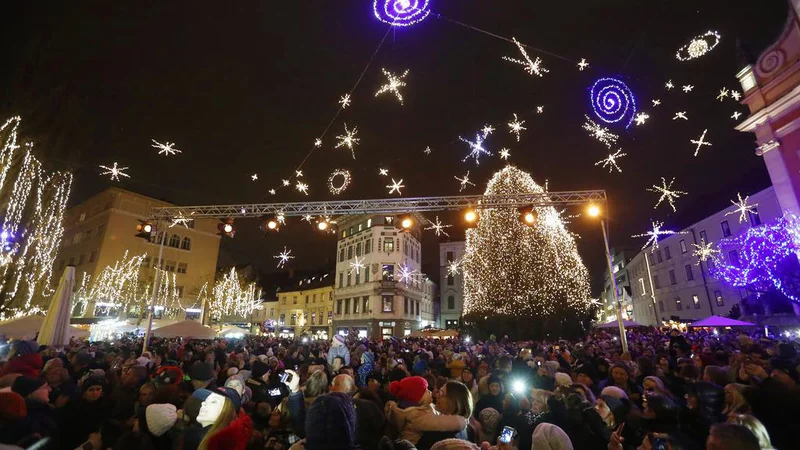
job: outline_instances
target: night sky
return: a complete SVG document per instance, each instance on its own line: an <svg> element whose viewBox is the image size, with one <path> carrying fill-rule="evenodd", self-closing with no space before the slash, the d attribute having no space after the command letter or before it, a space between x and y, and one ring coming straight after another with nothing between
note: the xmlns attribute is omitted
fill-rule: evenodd
<svg viewBox="0 0 800 450"><path fill-rule="evenodd" d="M725 206L738 190L746 194L769 185L762 159L754 155L754 137L734 130L733 111L747 112L732 99L715 100L720 88L741 89L735 77L748 52L756 54L779 35L788 10L786 1L609 1L546 2L527 0L432 0L433 15L419 25L390 31L353 95L353 104L334 121L321 148L311 153L302 168L311 195L283 189L274 198L266 192L294 173L336 112L338 98L352 88L389 28L373 16L371 0L286 1L265 0L228 2L204 1L57 1L3 2L0 113L23 115L22 136L37 143L37 153L48 168L74 171L73 205L113 184L99 174L99 164L128 166L131 177L113 185L182 204L325 200L335 198L326 188L327 176L338 167L353 173L353 184L340 198L385 198L387 180L376 172L380 166L405 183L404 196L456 195L464 172L478 184L463 193L481 193L490 175L505 164L496 155L462 163L468 149L457 136L472 137L486 123L499 129L486 142L487 149L511 148L511 162L530 172L541 185L547 178L551 190L606 189L610 200L612 246L643 244L629 235L646 231L652 217L677 228ZM223 243L221 264L250 262L267 271L275 271L273 256L285 245L294 250L296 268L316 268L334 256L335 238L318 234L297 219L277 235L264 236L254 221L239 221L237 238ZM650 120L642 127L615 127L627 157L621 159L622 175L593 166L609 152L581 128L585 114L591 114L588 89L597 77L618 76L628 84ZM604 265L599 225L579 217L570 228L581 236L579 248L596 280ZM502 60L502 56L520 57L515 45L455 22L511 38L559 56L535 53L550 71L541 78L526 74L522 67ZM678 62L673 55L680 46L709 29L720 31L723 40L715 50L696 61ZM654 210L656 195L645 190L663 177L676 177L675 187L691 194L678 200L676 214L663 205ZM397 73L410 68L403 107L392 96L373 97L384 78L381 67ZM355 162L347 150L332 148L345 123L359 128ZM437 279L435 238L429 233L424 244L424 267ZM166 158L150 147L150 139L174 142L183 153ZM506 130L513 112L518 114L527 128L518 144ZM706 128L712 144L695 157L692 143ZM669 78L678 86L693 84L690 94L663 88ZM574 64L585 57L592 66L581 73ZM675 111L686 111L690 121L672 121ZM463 238L463 229L451 227L453 239ZM456 222L454 214L439 214L444 221Z"/></svg>

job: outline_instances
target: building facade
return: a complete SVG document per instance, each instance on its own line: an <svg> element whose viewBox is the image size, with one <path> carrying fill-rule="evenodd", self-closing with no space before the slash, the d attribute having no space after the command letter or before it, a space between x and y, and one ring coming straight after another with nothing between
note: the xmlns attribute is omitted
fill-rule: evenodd
<svg viewBox="0 0 800 450"><path fill-rule="evenodd" d="M616 282L617 294L616 299L622 304L622 315L624 320L631 320L633 313L633 304L631 296L631 292L630 281L627 269L629 263L635 254L635 252L630 250L623 250L615 252L612 248L612 270ZM602 305L598 314L598 320L603 323L617 320L617 311L611 276L606 268L604 276L604 288L600 297L600 301Z"/></svg>
<svg viewBox="0 0 800 450"><path fill-rule="evenodd" d="M456 329L460 327L464 304L464 280L462 271L458 270L456 274L450 274L449 265L452 263L458 263L463 260L465 249L465 241L459 241L455 242L447 242L439 244L440 288L440 316L437 324L440 328L451 329Z"/></svg>
<svg viewBox="0 0 800 450"><path fill-rule="evenodd" d="M300 280L295 284L277 292L278 301L276 305L270 307L269 315L265 313L265 317L275 321L274 332L282 337L292 337L304 335L308 335L318 339L328 339L332 337L333 331L334 277L332 272Z"/></svg>
<svg viewBox="0 0 800 450"><path fill-rule="evenodd" d="M675 234L659 240L657 249L646 248L635 257L628 266L628 274L633 302L633 320L643 324L660 324L667 320L692 321L715 315L725 315L748 294L744 290L731 287L709 275L708 265L712 260L700 261L694 253L700 243L717 243L722 239L738 236L749 228L777 220L782 214L776 191L771 187L751 195L748 201L749 205L757 205L753 213L745 214L744 220L740 222L737 207L732 205L707 217ZM718 255L731 262L739 260L738 250L731 250L727 255Z"/></svg>
<svg viewBox="0 0 800 450"><path fill-rule="evenodd" d="M155 268L159 267L175 275L175 289L187 316L191 318L199 318L201 305L196 303L203 285L211 286L214 280L220 243L215 220L196 220L188 222L186 226L161 223L160 233L167 233L160 265L158 261L160 234L154 233L150 241L136 236L139 221L148 219L151 208L175 205L119 188L110 188L65 211L63 243L55 264L56 281L67 265L76 266L76 286L87 276L89 281L96 279L107 266L113 266L128 251L129 256L147 254L140 267L139 279L151 284L155 274ZM98 305L91 301L79 314L88 317L99 315L125 313L107 305ZM163 312L156 310L156 318Z"/></svg>
<svg viewBox="0 0 800 450"><path fill-rule="evenodd" d="M362 215L342 217L338 223L338 237L336 267L336 283L334 291L334 332L346 333L353 327L360 336L376 338L401 337L433 323L433 298L436 287L420 272L422 252L420 237L422 216L413 215L413 225L408 229L401 228L401 216Z"/></svg>

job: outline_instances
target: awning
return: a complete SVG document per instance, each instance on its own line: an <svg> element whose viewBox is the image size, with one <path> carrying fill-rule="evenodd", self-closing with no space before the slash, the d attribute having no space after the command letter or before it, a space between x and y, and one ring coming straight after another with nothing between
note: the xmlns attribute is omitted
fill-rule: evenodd
<svg viewBox="0 0 800 450"><path fill-rule="evenodd" d="M752 323L724 317L714 315L692 323L688 326L695 327L724 327L747 326L757 326L756 324Z"/></svg>

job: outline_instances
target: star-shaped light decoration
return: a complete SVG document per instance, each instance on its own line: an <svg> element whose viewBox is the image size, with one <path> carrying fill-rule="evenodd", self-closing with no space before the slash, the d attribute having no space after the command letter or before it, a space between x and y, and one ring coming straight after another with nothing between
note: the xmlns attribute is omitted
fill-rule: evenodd
<svg viewBox="0 0 800 450"><path fill-rule="evenodd" d="M422 152L426 155L430 155L432 151L433 150L429 147L431 146L427 146L425 150Z"/></svg>
<svg viewBox="0 0 800 450"><path fill-rule="evenodd" d="M349 93L347 93L340 97L339 102L337 102L341 105L342 109L346 109L351 103L351 98Z"/></svg>
<svg viewBox="0 0 800 450"><path fill-rule="evenodd" d="M721 102L729 95L729 91L727 88L723 87L720 91L716 98L718 100Z"/></svg>
<svg viewBox="0 0 800 450"><path fill-rule="evenodd" d="M495 131L495 129L493 126L489 125L484 125L484 127L482 129L483 137L485 138Z"/></svg>
<svg viewBox="0 0 800 450"><path fill-rule="evenodd" d="M705 141L705 137L707 132L707 129L705 129L699 139L695 140L690 140L691 143L696 144L696 148L694 154L695 158L697 156L702 146L710 146L713 144L708 141Z"/></svg>
<svg viewBox="0 0 800 450"><path fill-rule="evenodd" d="M276 195L276 191L275 189L271 189L267 192L271 195Z"/></svg>
<svg viewBox="0 0 800 450"><path fill-rule="evenodd" d="M296 170L295 173L296 177L303 177L303 173L302 170Z"/></svg>
<svg viewBox="0 0 800 450"><path fill-rule="evenodd" d="M671 189L675 179L674 177L667 185L665 178L661 176L662 186L653 185L652 189L648 188L647 191L661 194L654 208L655 210L665 199L674 212L676 211L674 201L681 196L687 194L687 192Z"/></svg>
<svg viewBox="0 0 800 450"><path fill-rule="evenodd" d="M636 124L637 126L642 125L648 120L650 116L644 112L639 112L635 117Z"/></svg>
<svg viewBox="0 0 800 450"><path fill-rule="evenodd" d="M424 228L424 230L434 230L436 236L439 237L442 235L449 237L449 234L443 230L446 228L452 227L452 225L443 225L440 221L439 217L436 215L435 222L431 223L431 226Z"/></svg>
<svg viewBox="0 0 800 450"><path fill-rule="evenodd" d="M185 228L189 229L189 222L193 221L194 219L185 216L183 212L179 210L178 216L172 218L172 223L168 227L171 228L181 224Z"/></svg>
<svg viewBox="0 0 800 450"><path fill-rule="evenodd" d="M652 104L655 108L655 106L659 106L661 104L661 100L659 99L654 99L652 100Z"/></svg>
<svg viewBox="0 0 800 450"><path fill-rule="evenodd" d="M598 124L592 120L586 115L586 121L583 126L583 128L591 133L593 137L602 143L608 148L611 148L613 144L615 144L619 136L611 132L609 129Z"/></svg>
<svg viewBox="0 0 800 450"><path fill-rule="evenodd" d="M114 162L111 168L103 165L98 166L106 171L100 174L102 175L110 175L110 179L113 181L120 181L120 176L127 178L131 178L125 171L130 167L119 167L117 162Z"/></svg>
<svg viewBox="0 0 800 450"><path fill-rule="evenodd" d="M320 138L316 138L314 142L314 147L316 148L320 148L322 145L322 140Z"/></svg>
<svg viewBox="0 0 800 450"><path fill-rule="evenodd" d="M380 168L379 169L379 175L382 176L388 176L388 169Z"/></svg>
<svg viewBox="0 0 800 450"><path fill-rule="evenodd" d="M518 143L520 140L520 132L527 129L522 125L526 122L524 120L522 121L519 120L516 113L513 113L514 119L508 123L509 129L509 133L514 134Z"/></svg>
<svg viewBox="0 0 800 450"><path fill-rule="evenodd" d="M508 160L510 157L510 150L507 148L502 148L499 153L499 157L504 160Z"/></svg>
<svg viewBox="0 0 800 450"><path fill-rule="evenodd" d="M739 224L747 220L747 213L754 214L757 212L756 208L758 204L747 204L749 196L745 196L743 200L740 193L737 193L738 202L731 200L731 203L737 207L734 210L725 214L725 216L736 214L739 213Z"/></svg>
<svg viewBox="0 0 800 450"><path fill-rule="evenodd" d="M460 187L459 192L463 191L468 185L476 186L475 185L475 184L469 181L469 170L464 176L463 178L459 178L455 176L453 177L457 180L460 181Z"/></svg>
<svg viewBox="0 0 800 450"><path fill-rule="evenodd" d="M700 245L692 244L696 249L692 255L698 257L697 265L699 265L701 261L705 262L709 259L714 259L717 257L715 255L720 253L720 250L712 248L713 244L712 242L704 243L702 241Z"/></svg>
<svg viewBox="0 0 800 450"><path fill-rule="evenodd" d="M686 93L690 92L693 90L694 86L692 85L684 85L682 88L683 92Z"/></svg>
<svg viewBox="0 0 800 450"><path fill-rule="evenodd" d="M255 173L251 175L251 180L253 181L257 181L258 179L258 174L255 174Z"/></svg>
<svg viewBox="0 0 800 450"><path fill-rule="evenodd" d="M577 65L579 69L579 71L582 71L589 67L589 64L584 57L578 63Z"/></svg>
<svg viewBox="0 0 800 450"><path fill-rule="evenodd" d="M402 183L403 183L403 178L396 182L393 178L392 180L392 184L385 186L390 189L389 190L389 194L393 194L395 192L399 193L398 194L398 195L402 195L401 189L405 187Z"/></svg>
<svg viewBox="0 0 800 450"><path fill-rule="evenodd" d="M741 97L741 93L735 90L732 90L730 93L731 98L735 100L735 101L739 101Z"/></svg>
<svg viewBox="0 0 800 450"><path fill-rule="evenodd" d="M286 219L285 214L283 210L276 212L276 220L279 224L284 225L286 224Z"/></svg>
<svg viewBox="0 0 800 450"><path fill-rule="evenodd" d="M303 216L301 220L306 221L310 223L313 219L313 216L309 214L307 214Z"/></svg>
<svg viewBox="0 0 800 450"><path fill-rule="evenodd" d="M284 187L287 187L291 185L291 184L290 180L286 179L282 179L282 183Z"/></svg>
<svg viewBox="0 0 800 450"><path fill-rule="evenodd" d="M393 93L402 105L403 103L403 99L402 95L399 90L400 87L404 87L407 85L403 80L409 72L409 70L407 70L399 77L390 72L385 69L381 69L388 80L387 84L383 85L375 94L376 97L386 92Z"/></svg>
<svg viewBox="0 0 800 450"><path fill-rule="evenodd" d="M159 149L158 154L168 156L177 154L182 152L182 151L173 147L177 144L173 143L167 142L163 144L151 138L152 143L151 147Z"/></svg>
<svg viewBox="0 0 800 450"><path fill-rule="evenodd" d="M504 60L522 65L524 67L525 71L532 75L542 76L545 73L550 71L542 66L542 60L538 56L535 60L530 57L522 44L514 38L512 36L512 41L516 44L524 60L525 61L505 56L503 58Z"/></svg>
<svg viewBox="0 0 800 450"><path fill-rule="evenodd" d="M622 153L621 148L614 153L608 155L608 157L595 163L595 166L602 165L603 168L608 167L610 174L615 168L619 173L623 172L617 163L617 159L626 156L626 153Z"/></svg>
<svg viewBox="0 0 800 450"><path fill-rule="evenodd" d="M653 220L652 225L653 229L643 234L635 235L631 237L649 237L648 241L645 244L642 248L643 251L648 245L651 245L651 254L654 250L659 248L658 244L658 240L660 236L678 234L677 232L669 230L662 230L663 223L662 223Z"/></svg>
<svg viewBox="0 0 800 450"><path fill-rule="evenodd" d="M354 160L355 158L354 147L360 142L360 138L356 138L357 131L357 127L355 127L351 130L349 130L345 122L344 126L345 130L345 135L340 135L335 138L339 140L335 148L346 147L351 150L352 156Z"/></svg>
<svg viewBox="0 0 800 450"><path fill-rule="evenodd" d="M483 139L480 134L476 134L475 142L471 141L459 136L460 140L468 144L471 150L470 153L461 161L465 161L470 158L474 158L477 166L479 163L479 159L481 154L492 155L489 151L483 147Z"/></svg>
<svg viewBox="0 0 800 450"><path fill-rule="evenodd" d="M666 89L670 90L674 88L674 84L673 86L672 80L668 80L665 85Z"/></svg>
<svg viewBox="0 0 800 450"><path fill-rule="evenodd" d="M454 277L454 276L459 274L460 266L460 261L448 261L447 264L447 273L448 277Z"/></svg>
<svg viewBox="0 0 800 450"><path fill-rule="evenodd" d="M400 266L397 274L395 274L395 279L399 279L399 281L409 285L409 281L413 281L413 277L417 273L412 269L405 265Z"/></svg>
<svg viewBox="0 0 800 450"><path fill-rule="evenodd" d="M308 195L308 191L309 187L307 183L303 183L298 180L298 181L295 187L297 191L304 193L306 195Z"/></svg>
<svg viewBox="0 0 800 450"><path fill-rule="evenodd" d="M688 120L688 118L686 114L686 111L677 111L675 115L672 120L682 119L684 120Z"/></svg>
<svg viewBox="0 0 800 450"><path fill-rule="evenodd" d="M294 259L296 257L291 255L292 250L287 250L287 246L286 248L285 246L283 251L277 255L273 256L274 257L272 258L279 259L277 266L277 268L281 268L285 266L285 265L290 259Z"/></svg>
<svg viewBox="0 0 800 450"><path fill-rule="evenodd" d="M361 258L360 261L358 256L355 256L354 260L353 262L349 262L350 272L349 270L348 275L352 274L354 271L356 274L360 274L361 270L365 268L367 266L363 263L365 258Z"/></svg>
<svg viewBox="0 0 800 450"><path fill-rule="evenodd" d="M732 114L731 118L735 120L738 120L741 115L742 115L741 112L736 111Z"/></svg>
<svg viewBox="0 0 800 450"><path fill-rule="evenodd" d="M545 108L541 105L540 105L536 107L536 112L539 114L543 113L543 108Z"/></svg>

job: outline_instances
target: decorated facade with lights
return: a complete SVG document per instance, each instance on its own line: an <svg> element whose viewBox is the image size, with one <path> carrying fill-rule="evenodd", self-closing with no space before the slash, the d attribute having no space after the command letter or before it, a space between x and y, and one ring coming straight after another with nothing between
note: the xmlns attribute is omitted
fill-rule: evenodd
<svg viewBox="0 0 800 450"><path fill-rule="evenodd" d="M276 335L287 337L297 337L306 335L321 339L330 339L333 334L333 297L335 278L333 271L307 277L280 287L277 293L278 303L269 305L270 310L268 316L274 323L273 331Z"/></svg>
<svg viewBox="0 0 800 450"><path fill-rule="evenodd" d="M456 241L452 242L443 242L439 244L440 290L439 328L452 329L460 328L464 305L464 281L463 272L459 269L464 256L465 246L465 241Z"/></svg>

